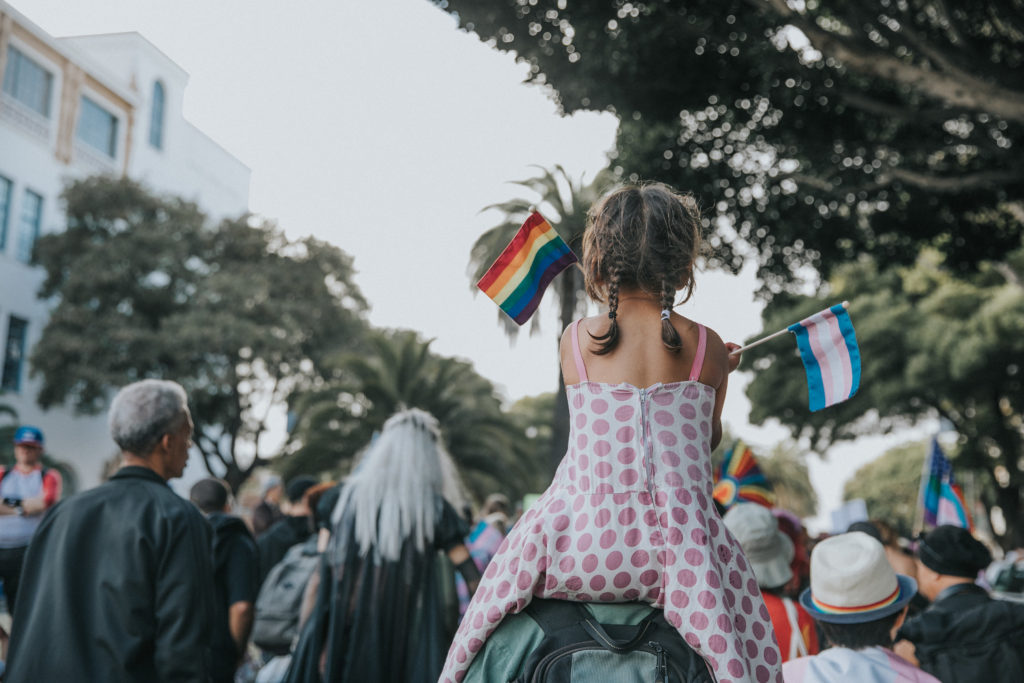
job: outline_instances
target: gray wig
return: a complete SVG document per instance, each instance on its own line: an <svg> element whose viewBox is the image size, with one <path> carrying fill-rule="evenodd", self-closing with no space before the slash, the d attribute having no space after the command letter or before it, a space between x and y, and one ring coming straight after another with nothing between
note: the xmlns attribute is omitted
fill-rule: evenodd
<svg viewBox="0 0 1024 683"><path fill-rule="evenodd" d="M118 392L111 404L108 420L112 438L122 451L142 457L148 456L165 434L180 428L188 413L187 396L182 386L174 381L147 379L127 385Z"/></svg>
<svg viewBox="0 0 1024 683"><path fill-rule="evenodd" d="M380 435L366 450L360 467L348 478L332 516L332 525L337 530L338 523L347 511L355 515L354 532L361 556L366 556L373 548L376 560L394 561L399 559L404 541L411 538L420 553L433 541L435 526L441 512L438 502L439 494L459 511L465 500L454 463L444 446L436 418L421 409L409 409L397 413L387 420ZM336 532L336 543L344 542Z"/></svg>

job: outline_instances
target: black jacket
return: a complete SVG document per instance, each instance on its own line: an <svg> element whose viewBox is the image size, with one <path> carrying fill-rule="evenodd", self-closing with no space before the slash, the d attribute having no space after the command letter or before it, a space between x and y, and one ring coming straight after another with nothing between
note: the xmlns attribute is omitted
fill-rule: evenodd
<svg viewBox="0 0 1024 683"><path fill-rule="evenodd" d="M213 530L214 612L214 629L212 639L212 679L216 682L234 682L234 674L243 653L238 650L229 628L229 607L234 603L247 602L254 606L258 589L258 554L255 540L243 521L237 517L221 513L211 513L206 517Z"/></svg>
<svg viewBox="0 0 1024 683"><path fill-rule="evenodd" d="M4 683L68 682L145 683L172 681L207 682L213 604L210 527L192 504L176 495L154 471L141 467L124 467L107 483L59 502L44 516L25 558Z"/></svg>
<svg viewBox="0 0 1024 683"><path fill-rule="evenodd" d="M1024 681L1024 604L991 599L983 588L969 583L948 587L927 610L905 623L896 638L913 641L921 668L945 683Z"/></svg>

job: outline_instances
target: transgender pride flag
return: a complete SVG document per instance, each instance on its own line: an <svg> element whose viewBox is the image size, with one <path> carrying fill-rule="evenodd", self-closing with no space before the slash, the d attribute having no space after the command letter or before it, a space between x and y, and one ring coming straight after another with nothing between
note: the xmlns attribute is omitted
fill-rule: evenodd
<svg viewBox="0 0 1024 683"><path fill-rule="evenodd" d="M807 375L810 409L813 412L846 400L855 394L859 386L861 370L860 356L851 320L843 304L837 304L786 328L796 335L798 346Z"/></svg>

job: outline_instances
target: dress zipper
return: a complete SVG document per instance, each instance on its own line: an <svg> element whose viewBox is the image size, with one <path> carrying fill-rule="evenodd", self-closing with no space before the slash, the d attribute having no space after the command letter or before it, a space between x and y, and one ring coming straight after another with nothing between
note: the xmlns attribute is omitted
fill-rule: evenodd
<svg viewBox="0 0 1024 683"><path fill-rule="evenodd" d="M640 393L640 405L641 421L640 425L641 443L643 454L642 460L646 482L645 488L651 497L651 505L654 501L654 480L653 449L650 439L649 426L647 417L649 395L646 388L641 388Z"/></svg>

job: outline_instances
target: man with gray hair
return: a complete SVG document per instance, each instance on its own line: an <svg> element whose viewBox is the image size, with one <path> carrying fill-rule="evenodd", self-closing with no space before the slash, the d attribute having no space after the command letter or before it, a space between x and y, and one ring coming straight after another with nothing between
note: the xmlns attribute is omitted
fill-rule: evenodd
<svg viewBox="0 0 1024 683"><path fill-rule="evenodd" d="M210 528L198 510L167 487L166 481L181 476L187 462L193 426L184 389L173 381L145 380L125 386L114 398L109 413L110 432L122 453L122 467L107 483L59 502L43 519L26 556L20 597L16 606L5 683L25 683L43 681L91 681L124 682L179 681L208 681L213 602Z"/></svg>

